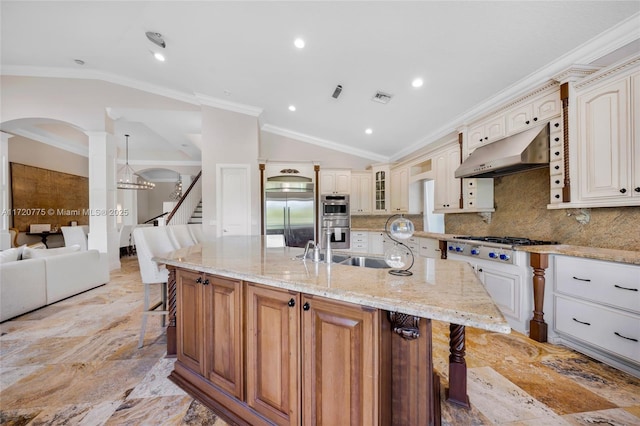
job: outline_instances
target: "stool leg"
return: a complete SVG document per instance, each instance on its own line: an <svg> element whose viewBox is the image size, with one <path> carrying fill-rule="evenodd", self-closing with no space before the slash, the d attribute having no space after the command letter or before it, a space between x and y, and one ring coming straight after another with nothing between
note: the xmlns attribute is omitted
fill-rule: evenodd
<svg viewBox="0 0 640 426"><path fill-rule="evenodd" d="M142 348L144 341L144 336L146 329L147 316L147 312L149 308L149 284L144 284L144 305L142 321L140 334L138 348Z"/></svg>
<svg viewBox="0 0 640 426"><path fill-rule="evenodd" d="M162 309L163 311L167 311L167 283L165 282L166 283L161 283L161 291ZM162 327L165 327L166 321L166 316L168 315L162 315L161 318L161 323Z"/></svg>

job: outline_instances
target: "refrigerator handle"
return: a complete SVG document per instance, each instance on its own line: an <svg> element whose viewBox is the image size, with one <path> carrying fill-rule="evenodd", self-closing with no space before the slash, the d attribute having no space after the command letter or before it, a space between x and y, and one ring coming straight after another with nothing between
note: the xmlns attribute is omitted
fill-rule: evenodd
<svg viewBox="0 0 640 426"><path fill-rule="evenodd" d="M288 234L288 240L289 242L291 238L290 217L290 207L287 207L287 214L286 218L287 222L286 227Z"/></svg>

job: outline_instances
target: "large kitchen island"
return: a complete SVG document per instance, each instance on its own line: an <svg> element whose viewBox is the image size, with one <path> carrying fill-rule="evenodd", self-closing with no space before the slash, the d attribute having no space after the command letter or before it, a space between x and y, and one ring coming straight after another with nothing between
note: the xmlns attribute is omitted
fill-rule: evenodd
<svg viewBox="0 0 640 426"><path fill-rule="evenodd" d="M170 379L226 420L234 424L325 425L427 425L440 423L440 379L433 369L431 319L450 323L449 385L445 395L449 401L465 407L469 404L466 393L465 326L503 333L511 332L508 324L467 262L416 257L411 277L388 275L388 270L337 264L316 263L299 259L303 249L286 247L268 248L264 236L247 237L227 237L176 251L155 259L170 268L168 350L177 357Z"/></svg>

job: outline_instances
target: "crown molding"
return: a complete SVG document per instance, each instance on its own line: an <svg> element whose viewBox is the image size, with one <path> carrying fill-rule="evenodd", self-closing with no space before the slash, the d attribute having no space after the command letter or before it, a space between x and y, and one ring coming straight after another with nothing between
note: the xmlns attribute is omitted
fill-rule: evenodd
<svg viewBox="0 0 640 426"><path fill-rule="evenodd" d="M213 107L235 112L256 117L260 117L263 111L263 109L259 107L229 101L198 93L194 95L201 105Z"/></svg>
<svg viewBox="0 0 640 426"><path fill-rule="evenodd" d="M552 78L559 83L573 82L581 79L597 71L602 68L598 66L584 65L575 64L564 70Z"/></svg>
<svg viewBox="0 0 640 426"><path fill-rule="evenodd" d="M387 162L390 158L367 151L342 145L334 142L278 127L266 124L261 127L261 130L269 133L275 134L322 147L373 160L379 162Z"/></svg>
<svg viewBox="0 0 640 426"><path fill-rule="evenodd" d="M630 69L640 64L640 54L632 57L625 59L611 66L594 73L576 83L574 86L577 89L579 89L595 83L601 80Z"/></svg>

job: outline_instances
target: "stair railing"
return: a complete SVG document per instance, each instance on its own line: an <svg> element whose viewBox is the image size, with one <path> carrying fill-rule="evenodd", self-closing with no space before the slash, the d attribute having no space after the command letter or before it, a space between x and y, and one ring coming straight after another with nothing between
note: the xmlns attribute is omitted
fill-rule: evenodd
<svg viewBox="0 0 640 426"><path fill-rule="evenodd" d="M200 171L178 202L167 218L166 225L187 224L189 219L200 202L202 197L202 183L201 178L202 172Z"/></svg>

